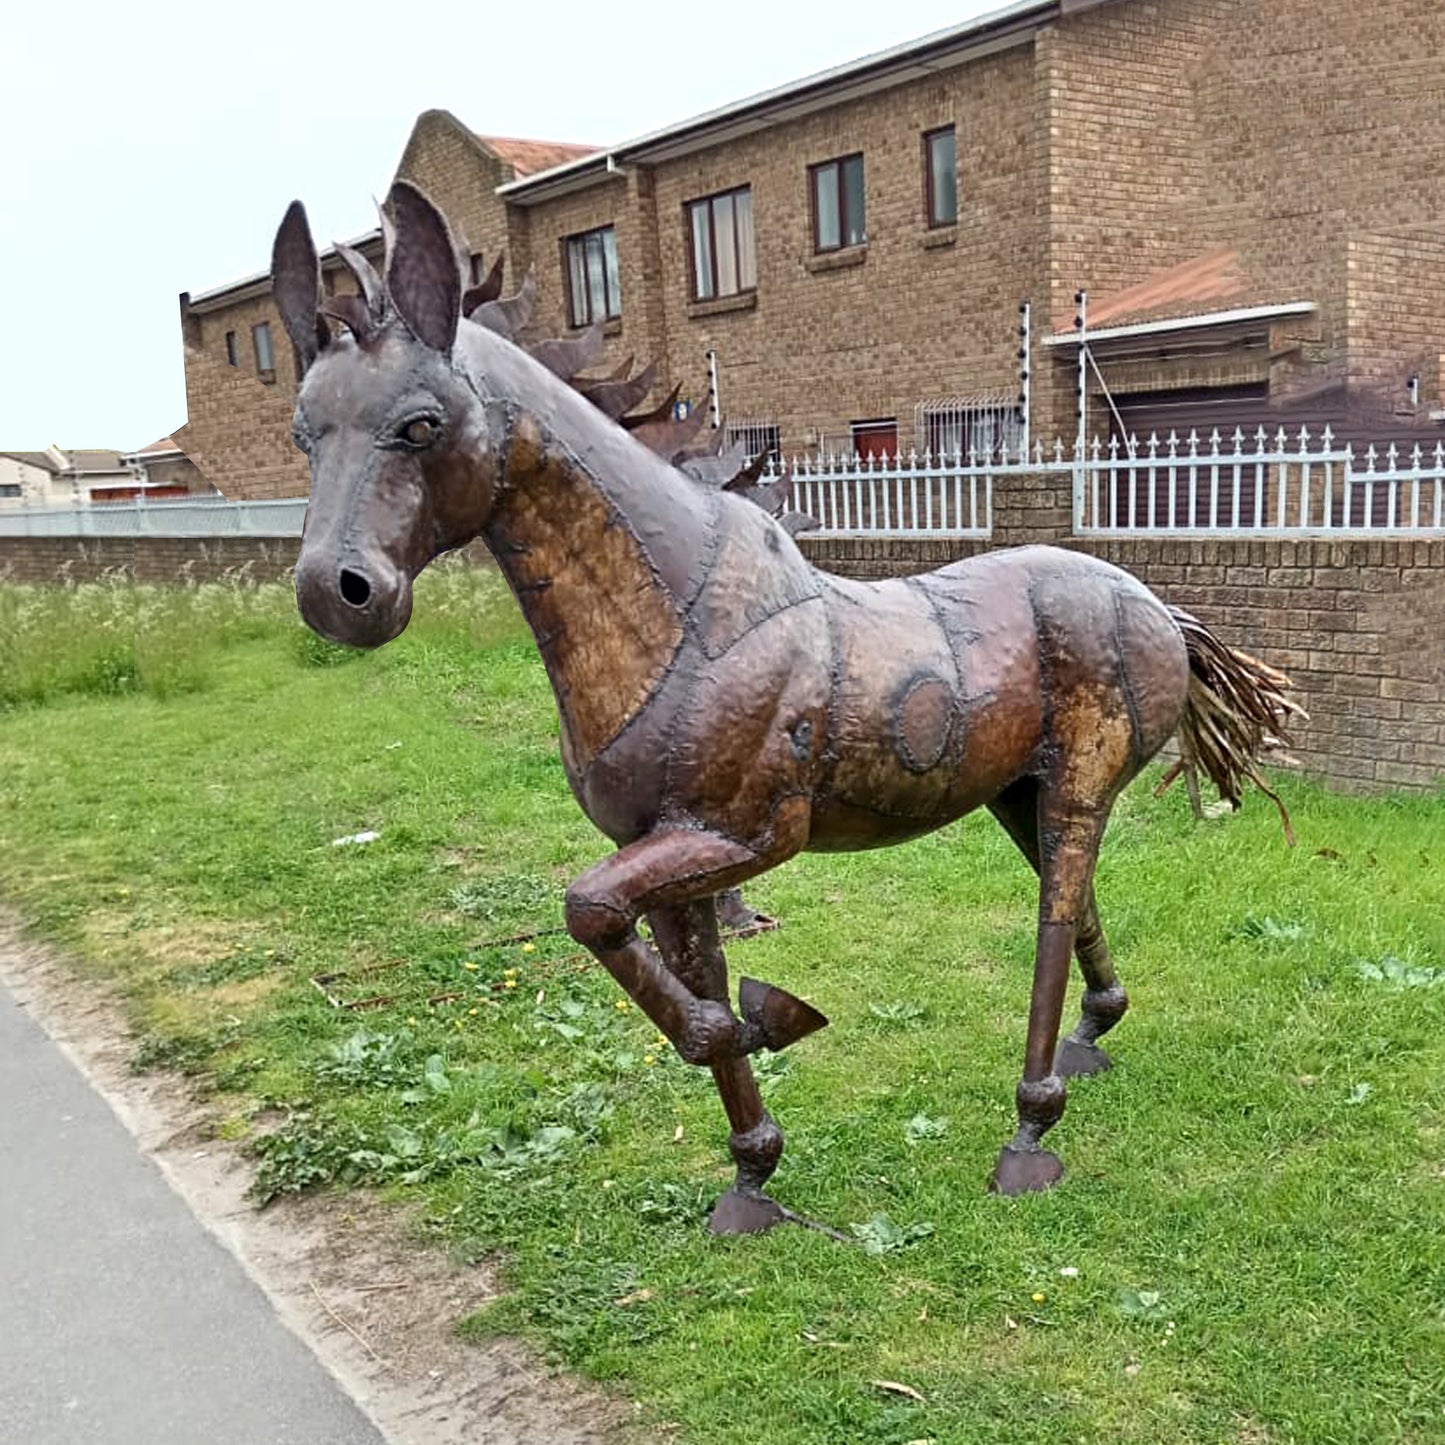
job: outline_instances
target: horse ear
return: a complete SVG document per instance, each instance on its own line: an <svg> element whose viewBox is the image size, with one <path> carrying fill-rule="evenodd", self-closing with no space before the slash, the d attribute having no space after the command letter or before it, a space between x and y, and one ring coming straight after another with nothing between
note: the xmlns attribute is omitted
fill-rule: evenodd
<svg viewBox="0 0 1445 1445"><path fill-rule="evenodd" d="M405 181L396 181L388 199L397 232L387 271L387 286L396 309L416 338L434 350L449 353L455 340L460 314L462 285L459 257L445 218L419 189Z"/></svg>
<svg viewBox="0 0 1445 1445"><path fill-rule="evenodd" d="M273 293L286 331L296 351L298 379L308 368L330 335L319 315L321 284L319 263L303 204L298 199L289 206L275 238L272 260Z"/></svg>

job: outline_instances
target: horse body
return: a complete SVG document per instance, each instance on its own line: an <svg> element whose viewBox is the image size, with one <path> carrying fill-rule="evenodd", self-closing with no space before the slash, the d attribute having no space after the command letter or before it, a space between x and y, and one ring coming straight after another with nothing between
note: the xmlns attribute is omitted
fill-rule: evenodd
<svg viewBox="0 0 1445 1445"><path fill-rule="evenodd" d="M989 554L908 579L856 583L812 569L784 528L748 500L686 479L509 341L460 318L460 279L447 223L414 188L398 183L391 200L398 220L385 283L348 252L366 298L334 303L353 336L333 339L318 313L315 253L298 206L282 225L274 262L278 300L304 369L295 433L312 458L313 491L296 583L306 620L335 640L378 646L407 624L411 579L434 555L482 536L528 619L558 702L564 767L579 804L618 848L568 888L567 924L689 1061L710 1067L731 1124L737 1182L714 1211L715 1230L765 1229L785 1215L762 1191L782 1152L782 1135L762 1105L747 1057L758 1048L784 1048L827 1020L785 990L744 979L738 1016L731 1007L714 899L804 849L856 849L899 843L988 805L1040 876L1039 930L1017 1133L1000 1154L993 1185L1006 1193L1049 1187L1062 1168L1038 1141L1064 1111L1064 1077L1108 1066L1096 1041L1126 1009L1093 902L1092 873L1103 828L1117 794L1177 729L1197 727L1198 633L1233 689L1272 724L1283 713L1238 658L1119 570L1081 553L1038 547ZM1081 1023L1059 1044L1060 1017L1071 953L1086 982ZM635 930L646 915L652 943Z"/></svg>

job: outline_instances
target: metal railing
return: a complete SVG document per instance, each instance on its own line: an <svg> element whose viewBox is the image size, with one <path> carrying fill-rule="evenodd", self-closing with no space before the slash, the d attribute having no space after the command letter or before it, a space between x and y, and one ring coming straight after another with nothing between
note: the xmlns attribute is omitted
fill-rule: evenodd
<svg viewBox="0 0 1445 1445"><path fill-rule="evenodd" d="M820 525L814 536L866 535L888 537L987 538L992 530L992 478L1000 468L992 464L973 465L960 455L938 457L916 452L895 457L840 456L794 460L784 469L792 479L791 507L812 517ZM762 480L777 479L772 469Z"/></svg>
<svg viewBox="0 0 1445 1445"><path fill-rule="evenodd" d="M214 497L133 503L106 503L58 508L25 506L0 508L0 536L113 537L149 538L176 537L247 537L288 538L301 536L307 503L307 498L234 502Z"/></svg>
<svg viewBox="0 0 1445 1445"><path fill-rule="evenodd" d="M1085 458L1073 460L1075 532L1080 534L1196 536L1415 536L1445 534L1445 442L1430 448L1368 447L1358 464L1351 446L1338 446L1328 425L1314 438L1306 427L1291 435L1281 428L1272 436L1261 426L1251 438L1238 428L1225 440L1216 429L1206 439L1193 432L1185 437L1093 441Z"/></svg>

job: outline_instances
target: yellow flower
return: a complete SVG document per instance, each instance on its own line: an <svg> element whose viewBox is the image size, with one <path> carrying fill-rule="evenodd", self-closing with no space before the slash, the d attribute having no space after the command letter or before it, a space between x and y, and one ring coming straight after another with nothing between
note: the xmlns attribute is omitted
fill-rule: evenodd
<svg viewBox="0 0 1445 1445"><path fill-rule="evenodd" d="M1044 1303L1046 1299L1046 1295L1041 1292L1034 1292L1031 1296L1031 1300L1036 1304L1040 1304Z"/></svg>
<svg viewBox="0 0 1445 1445"><path fill-rule="evenodd" d="M656 1047L666 1047L669 1041L666 1035L659 1033L656 1038L655 1043Z"/></svg>
<svg viewBox="0 0 1445 1445"><path fill-rule="evenodd" d="M469 1015L474 1016L479 1014L479 1008L473 1007L468 1010Z"/></svg>
<svg viewBox="0 0 1445 1445"><path fill-rule="evenodd" d="M614 1006L617 1011L622 1012L628 1011L630 1006L626 1000L617 1000Z"/></svg>
<svg viewBox="0 0 1445 1445"><path fill-rule="evenodd" d="M473 971L478 971L479 966L476 962L468 961L463 964L463 966L466 970Z"/></svg>
<svg viewBox="0 0 1445 1445"><path fill-rule="evenodd" d="M522 949L523 953L530 953L535 951L535 944L530 942L523 944Z"/></svg>
<svg viewBox="0 0 1445 1445"><path fill-rule="evenodd" d="M653 1055L649 1054L644 1056L643 1063L648 1066L652 1066L656 1064L657 1060Z"/></svg>
<svg viewBox="0 0 1445 1445"><path fill-rule="evenodd" d="M516 978L506 978L503 982L504 989L511 990L515 989L518 986Z"/></svg>

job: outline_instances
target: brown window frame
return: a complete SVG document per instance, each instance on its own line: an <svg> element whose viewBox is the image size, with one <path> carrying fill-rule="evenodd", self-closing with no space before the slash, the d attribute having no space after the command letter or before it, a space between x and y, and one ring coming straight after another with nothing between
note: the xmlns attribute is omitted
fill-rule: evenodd
<svg viewBox="0 0 1445 1445"><path fill-rule="evenodd" d="M609 322L621 319L620 263L617 252L615 223L611 222L561 238L561 260L569 326L575 329L601 322ZM594 236L602 237L603 265L603 307L600 315L594 309L590 283L585 286L584 306L580 306L572 276L573 246L581 247L583 273L586 277L586 244ZM611 237L612 258L617 282L617 294L613 297L608 281L607 236Z"/></svg>
<svg viewBox="0 0 1445 1445"><path fill-rule="evenodd" d="M751 183L745 183L685 202L683 207L685 236L688 257L691 299L695 302L711 301L753 294L757 289L756 233ZM717 202L726 199L733 199L733 248L739 284L734 290L724 291L720 287L715 206ZM699 284L694 214L706 207L711 290L704 294ZM741 195L747 195L751 245L753 277L751 286L740 284L743 272L741 239L738 226L736 200Z"/></svg>
<svg viewBox="0 0 1445 1445"><path fill-rule="evenodd" d="M814 254L829 254L867 244L866 213L866 170L863 151L856 151L808 167L809 193ZM838 243L824 246L821 237L818 185L820 174L831 169L837 172L837 218ZM849 240L845 202L844 167L857 160L860 170L860 192L862 199L862 213L858 218L858 240Z"/></svg>
<svg viewBox="0 0 1445 1445"><path fill-rule="evenodd" d="M928 227L932 230L957 225L958 202L956 136L956 126L951 123L922 133L922 156L924 172L925 216ZM954 138L954 203L952 215L940 218L937 214L934 181L933 142L946 135Z"/></svg>

